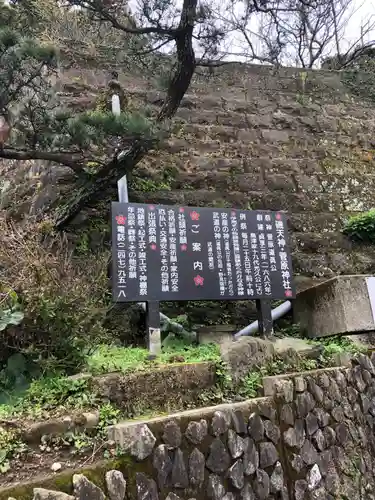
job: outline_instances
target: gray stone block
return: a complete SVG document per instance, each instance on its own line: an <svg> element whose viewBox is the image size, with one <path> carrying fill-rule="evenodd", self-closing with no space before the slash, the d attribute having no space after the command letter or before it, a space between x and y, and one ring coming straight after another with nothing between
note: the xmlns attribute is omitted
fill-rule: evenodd
<svg viewBox="0 0 375 500"><path fill-rule="evenodd" d="M336 334L342 334L375 331L375 324L365 275L349 275L336 277L304 291L297 295L294 305L294 318L300 325L303 332L310 338L324 337Z"/></svg>
<svg viewBox="0 0 375 500"><path fill-rule="evenodd" d="M121 423L108 427L107 432L108 440L113 442L122 449L128 452L138 460L144 460L152 453L156 441L155 437L147 425L143 423L130 424L126 423Z"/></svg>

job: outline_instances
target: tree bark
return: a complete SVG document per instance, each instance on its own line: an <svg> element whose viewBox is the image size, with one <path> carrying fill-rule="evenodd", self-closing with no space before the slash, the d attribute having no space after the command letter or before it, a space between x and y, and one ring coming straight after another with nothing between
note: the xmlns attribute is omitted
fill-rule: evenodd
<svg viewBox="0 0 375 500"><path fill-rule="evenodd" d="M85 173L83 167L79 162L72 159L72 155L73 155L41 151L35 150L24 151L7 148L3 148L1 144L1 137L0 139L0 158L5 159L12 159L21 161L30 160L43 160L56 163L62 165L64 165L70 168L79 176L84 177Z"/></svg>
<svg viewBox="0 0 375 500"><path fill-rule="evenodd" d="M92 201L100 198L100 193L104 191L106 187L112 184L133 170L139 161L145 156L152 146L149 144L139 141L134 143L121 159L114 159L89 180L78 181L73 193L66 202L62 201L56 211L55 222L56 229L63 230L80 211ZM169 86L166 97L157 118L157 122L161 123L173 118L184 96L190 85L196 66L196 61L193 46L193 33L196 16L197 0L184 0L178 28L174 33L177 51L177 62L173 77Z"/></svg>
<svg viewBox="0 0 375 500"><path fill-rule="evenodd" d="M115 159L110 162L98 173L91 179L78 181L73 188L73 192L65 202L63 200L59 202L55 212L55 228L62 231L81 211L86 206L93 200L97 200L101 198L101 192L105 192L107 187L124 175L128 174L143 157L147 151L140 144L135 144L120 161Z"/></svg>

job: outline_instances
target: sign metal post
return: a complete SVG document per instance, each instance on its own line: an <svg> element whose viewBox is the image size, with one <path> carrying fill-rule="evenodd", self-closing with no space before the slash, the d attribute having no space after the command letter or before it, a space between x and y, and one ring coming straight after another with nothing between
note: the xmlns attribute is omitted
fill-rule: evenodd
<svg viewBox="0 0 375 500"><path fill-rule="evenodd" d="M273 335L273 326L272 313L271 300L256 300L257 316L259 328L259 332L262 337L268 337Z"/></svg>
<svg viewBox="0 0 375 500"><path fill-rule="evenodd" d="M148 348L150 353L150 359L155 357L161 352L161 341L160 318L159 302L149 301L146 304L146 321L148 334L147 339ZM118 180L118 199L120 203L128 203L129 201L128 195L127 176L125 175ZM118 95L114 94L112 97L112 111L114 115L119 116L121 113L120 100Z"/></svg>
<svg viewBox="0 0 375 500"><path fill-rule="evenodd" d="M161 339L160 316L160 311L159 302L155 301L146 301L146 317L147 339L147 343L150 354L150 359L155 358L161 351ZM128 203L128 196L127 177L125 174L118 182L118 198L121 203Z"/></svg>
<svg viewBox="0 0 375 500"><path fill-rule="evenodd" d="M146 303L147 325L147 342L150 355L150 360L154 358L160 353L161 349L161 340L160 317L160 313L159 302L153 301L149 301Z"/></svg>

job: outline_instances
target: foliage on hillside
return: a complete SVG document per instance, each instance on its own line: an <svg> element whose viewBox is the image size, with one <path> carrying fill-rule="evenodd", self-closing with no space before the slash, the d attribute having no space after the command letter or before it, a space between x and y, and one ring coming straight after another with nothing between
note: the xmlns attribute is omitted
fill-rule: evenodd
<svg viewBox="0 0 375 500"><path fill-rule="evenodd" d="M4 318L4 311L21 311L24 317L20 325L9 324L1 333L2 350L0 356L0 368L6 366L4 377L10 377L11 385L22 385L30 374L36 374L51 370L58 371L76 372L82 365L89 350L99 342L106 339L107 333L103 326L108 309L107 253L97 255L92 261L81 266L79 262L72 260L67 240L60 236L44 237L38 226L28 225L22 228L17 227L0 217L0 281L1 285L0 316Z"/></svg>
<svg viewBox="0 0 375 500"><path fill-rule="evenodd" d="M363 99L368 99L375 103L375 48L370 48L353 61L350 62L346 65L342 74L342 78L345 83L353 93L355 95Z"/></svg>
<svg viewBox="0 0 375 500"><path fill-rule="evenodd" d="M366 242L375 243L375 208L369 211L356 216L351 217L345 224L343 232L355 241L359 241Z"/></svg>

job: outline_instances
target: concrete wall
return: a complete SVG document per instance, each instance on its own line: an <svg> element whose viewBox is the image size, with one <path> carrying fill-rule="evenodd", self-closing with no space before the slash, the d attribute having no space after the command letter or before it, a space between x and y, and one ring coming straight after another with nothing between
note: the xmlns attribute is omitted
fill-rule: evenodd
<svg viewBox="0 0 375 500"><path fill-rule="evenodd" d="M360 355L350 368L335 368L282 376L266 377L263 384L266 397L241 403L194 410L147 421L119 424L108 429L108 437L113 446L117 445L127 453L125 458L117 460L116 468L122 472L127 482L127 499L132 500L180 500L184 499L243 500L324 500L342 499L369 500L375 497L375 444L374 434L375 410L375 368L370 358ZM48 486L53 490L53 484L67 484L58 476L49 480L0 492L0 500L12 497L26 499L32 498L32 487ZM101 465L95 476L101 485L108 465ZM64 490L69 494L73 488L69 486ZM56 496L49 496L49 500L59 500Z"/></svg>

